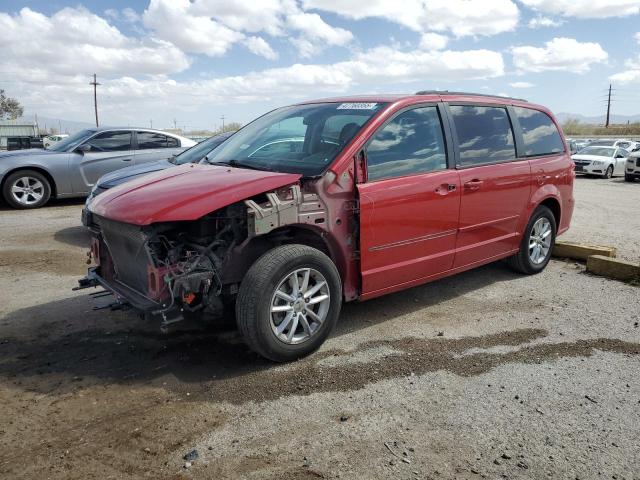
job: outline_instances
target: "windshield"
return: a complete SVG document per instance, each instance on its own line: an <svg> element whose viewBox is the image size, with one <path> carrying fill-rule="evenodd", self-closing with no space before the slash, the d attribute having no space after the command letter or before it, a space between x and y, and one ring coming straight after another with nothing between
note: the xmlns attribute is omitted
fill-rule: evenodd
<svg viewBox="0 0 640 480"><path fill-rule="evenodd" d="M172 162L178 165L189 163L197 162L201 160L210 152L227 139L233 132L228 133L225 133L211 137L197 144L181 153L174 158Z"/></svg>
<svg viewBox="0 0 640 480"><path fill-rule="evenodd" d="M578 152L579 154L600 156L607 157L613 157L616 148L606 147L595 147L591 146L583 149Z"/></svg>
<svg viewBox="0 0 640 480"><path fill-rule="evenodd" d="M614 146L615 142L616 141L595 141L590 143L590 146Z"/></svg>
<svg viewBox="0 0 640 480"><path fill-rule="evenodd" d="M340 152L360 130L385 104L381 103L318 103L285 107L271 112L259 118L240 130L207 157L210 163L230 164L234 166L291 173L299 173L305 176L316 176L321 174L331 163Z"/></svg>
<svg viewBox="0 0 640 480"><path fill-rule="evenodd" d="M54 151L70 151L76 147L81 143L87 138L95 133L95 130L89 129L85 129L74 134L50 146L47 150Z"/></svg>

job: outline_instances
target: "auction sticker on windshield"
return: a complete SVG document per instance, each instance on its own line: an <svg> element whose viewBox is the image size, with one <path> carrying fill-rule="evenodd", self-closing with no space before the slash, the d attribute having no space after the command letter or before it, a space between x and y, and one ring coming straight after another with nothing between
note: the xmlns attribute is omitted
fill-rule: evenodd
<svg viewBox="0 0 640 480"><path fill-rule="evenodd" d="M338 109L344 109L365 110L371 110L376 108L377 104L378 103L343 103L336 108Z"/></svg>

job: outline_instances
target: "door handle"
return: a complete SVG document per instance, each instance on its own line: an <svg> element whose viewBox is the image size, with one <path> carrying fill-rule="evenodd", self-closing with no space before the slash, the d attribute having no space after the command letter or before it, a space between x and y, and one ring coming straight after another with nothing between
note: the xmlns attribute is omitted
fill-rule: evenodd
<svg viewBox="0 0 640 480"><path fill-rule="evenodd" d="M444 183L435 188L435 193L436 193L440 195L446 195L451 192L455 191L457 188L457 184L452 184Z"/></svg>
<svg viewBox="0 0 640 480"><path fill-rule="evenodd" d="M470 181L469 181L464 184L464 189L467 191L476 191L480 189L483 183L483 181L478 179L474 179Z"/></svg>
<svg viewBox="0 0 640 480"><path fill-rule="evenodd" d="M132 158L123 158L122 161L128 162L132 161Z"/></svg>

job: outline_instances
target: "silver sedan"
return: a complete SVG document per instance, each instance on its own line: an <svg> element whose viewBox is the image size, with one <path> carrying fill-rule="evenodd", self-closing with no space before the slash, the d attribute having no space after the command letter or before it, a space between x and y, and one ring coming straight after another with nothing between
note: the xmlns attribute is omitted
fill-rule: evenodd
<svg viewBox="0 0 640 480"><path fill-rule="evenodd" d="M82 197L88 195L96 181L104 174L126 167L153 161L168 159L196 143L189 139L173 134L156 130L124 128L93 128L81 131L60 141L46 150L38 149L22 150L0 153L0 182L4 199L11 207L24 209L42 207L51 197L58 198Z"/></svg>

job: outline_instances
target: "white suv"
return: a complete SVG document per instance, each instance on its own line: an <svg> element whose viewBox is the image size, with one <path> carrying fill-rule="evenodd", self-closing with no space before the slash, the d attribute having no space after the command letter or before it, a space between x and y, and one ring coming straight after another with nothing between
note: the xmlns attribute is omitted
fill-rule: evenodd
<svg viewBox="0 0 640 480"><path fill-rule="evenodd" d="M632 182L636 179L640 179L640 151L636 151L629 155L627 159L625 170L625 181Z"/></svg>

